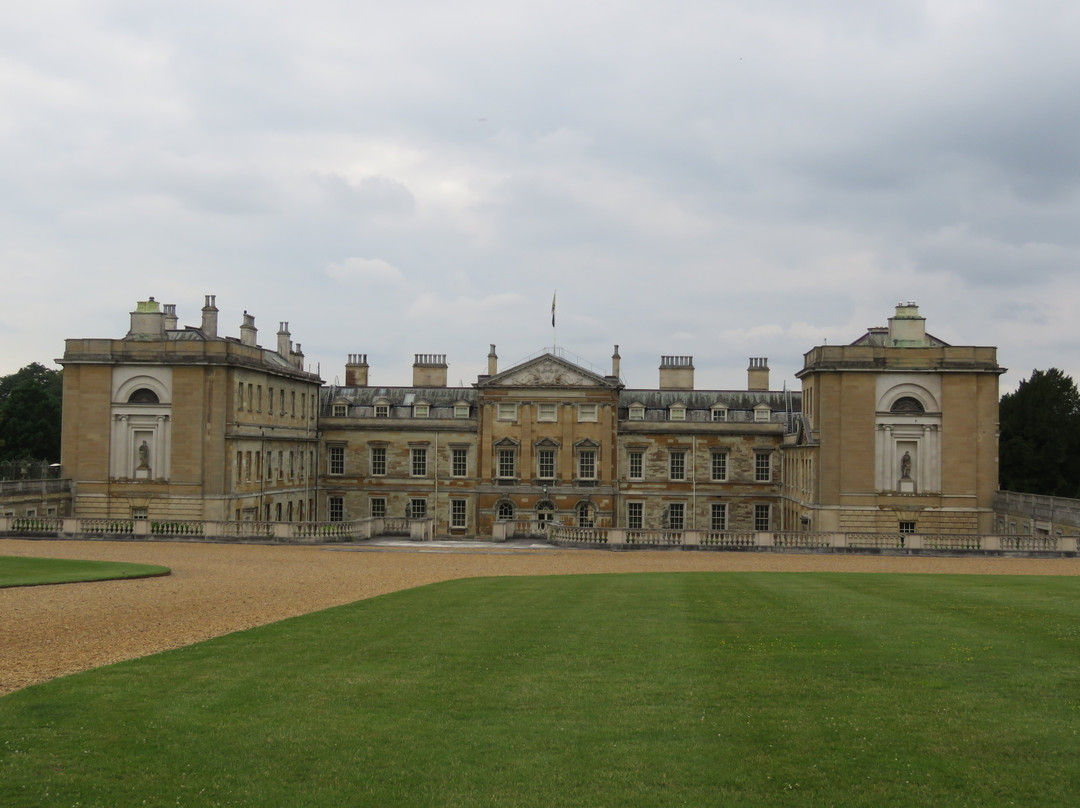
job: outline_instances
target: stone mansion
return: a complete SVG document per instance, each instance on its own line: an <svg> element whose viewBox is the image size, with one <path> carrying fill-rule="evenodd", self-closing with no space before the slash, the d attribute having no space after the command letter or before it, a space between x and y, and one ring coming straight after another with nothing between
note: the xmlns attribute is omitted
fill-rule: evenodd
<svg viewBox="0 0 1080 808"><path fill-rule="evenodd" d="M411 387L372 386L366 354L349 354L343 386L329 386L304 368L303 354L282 321L273 347L260 347L254 317L245 313L237 337L220 335L215 297L207 295L199 326L179 326L175 306L150 299L137 303L124 338L68 340L60 363L64 368L62 475L72 481L75 516L164 520L339 521L385 516L431 519L437 536L490 535L498 520L523 519L587 526L709 531L993 532L993 500L997 485L997 416L999 367L993 347L950 346L929 334L915 304L900 305L886 327L872 328L849 345L819 346L805 353L800 392L771 390L767 359L750 358L744 390L697 390L692 356L662 356L656 388L631 389L622 384L617 344L607 374L552 350L502 370L492 344L486 373L469 386L450 387L444 354L416 354Z"/></svg>

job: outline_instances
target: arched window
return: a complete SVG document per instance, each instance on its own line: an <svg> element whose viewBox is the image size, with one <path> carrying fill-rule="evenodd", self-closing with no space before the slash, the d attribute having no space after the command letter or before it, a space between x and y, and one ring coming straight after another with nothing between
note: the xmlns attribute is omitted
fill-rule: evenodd
<svg viewBox="0 0 1080 808"><path fill-rule="evenodd" d="M542 523L553 521L555 507L553 503L549 501L544 501L537 504L536 509L536 520Z"/></svg>
<svg viewBox="0 0 1080 808"><path fill-rule="evenodd" d="M588 528L594 526L594 512L592 506L586 502L579 504L577 509L578 527Z"/></svg>
<svg viewBox="0 0 1080 808"><path fill-rule="evenodd" d="M503 500L498 504L496 514L497 520L504 521L513 520L515 511L513 503L507 500Z"/></svg>
<svg viewBox="0 0 1080 808"><path fill-rule="evenodd" d="M127 403L132 404L160 404L158 395L151 389L143 387L135 390L129 396Z"/></svg>
<svg viewBox="0 0 1080 808"><path fill-rule="evenodd" d="M910 396L905 396L896 400L890 410L891 413L910 414L920 414L925 412L924 405L917 399Z"/></svg>

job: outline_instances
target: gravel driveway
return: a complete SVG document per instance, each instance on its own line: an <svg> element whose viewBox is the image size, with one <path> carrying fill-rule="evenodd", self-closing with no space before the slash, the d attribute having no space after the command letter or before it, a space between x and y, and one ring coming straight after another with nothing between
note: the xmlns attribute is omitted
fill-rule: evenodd
<svg viewBox="0 0 1080 808"><path fill-rule="evenodd" d="M0 539L0 555L124 561L168 566L173 574L161 578L0 589L0 695L63 675L194 643L208 638L389 592L449 579L484 576L663 571L798 571L1080 575L1080 559L946 558L717 552L564 550L542 546L465 544L338 545L313 547L241 545L165 542L47 541Z"/></svg>

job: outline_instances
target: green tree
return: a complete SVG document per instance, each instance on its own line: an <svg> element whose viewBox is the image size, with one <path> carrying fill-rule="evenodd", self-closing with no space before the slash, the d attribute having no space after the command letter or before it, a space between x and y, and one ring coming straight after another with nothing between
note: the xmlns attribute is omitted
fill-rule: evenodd
<svg viewBox="0 0 1080 808"><path fill-rule="evenodd" d="M1002 397L999 411L1000 433L999 451L1001 489L1021 492L1068 497L1080 497L1080 394L1073 379L1058 369L1052 368L1046 371L1034 370L1030 378L1021 381L1016 391Z"/></svg>
<svg viewBox="0 0 1080 808"><path fill-rule="evenodd" d="M60 458L62 387L62 371L51 370L38 363L33 363L12 374L0 378L0 460L19 460L28 459L58 462Z"/></svg>

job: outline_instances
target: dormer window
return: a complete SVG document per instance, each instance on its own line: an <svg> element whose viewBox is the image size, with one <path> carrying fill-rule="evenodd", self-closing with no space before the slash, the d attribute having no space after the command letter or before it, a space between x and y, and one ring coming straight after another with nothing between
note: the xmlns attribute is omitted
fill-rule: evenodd
<svg viewBox="0 0 1080 808"><path fill-rule="evenodd" d="M343 403L333 403L332 413L333 417L345 417L347 414L347 405Z"/></svg>
<svg viewBox="0 0 1080 808"><path fill-rule="evenodd" d="M762 404L754 408L754 418L755 422L769 422L771 419L771 409L768 405Z"/></svg>
<svg viewBox="0 0 1080 808"><path fill-rule="evenodd" d="M638 403L630 404L629 411L629 420L636 421L644 420L645 416L645 408L643 404Z"/></svg>
<svg viewBox="0 0 1080 808"><path fill-rule="evenodd" d="M728 411L726 406L720 405L716 405L711 410L711 420L714 422L722 422L728 420Z"/></svg>
<svg viewBox="0 0 1080 808"><path fill-rule="evenodd" d="M686 407L682 404L674 404L669 409L669 421L686 421Z"/></svg>
<svg viewBox="0 0 1080 808"><path fill-rule="evenodd" d="M470 405L466 402L457 402L454 406L454 418L468 418L470 413Z"/></svg>
<svg viewBox="0 0 1080 808"><path fill-rule="evenodd" d="M428 418L430 414L430 405L426 403L415 403L413 406L413 418Z"/></svg>
<svg viewBox="0 0 1080 808"><path fill-rule="evenodd" d="M381 400L374 403L374 414L376 418L388 418L390 415L390 405L388 401L384 400Z"/></svg>

